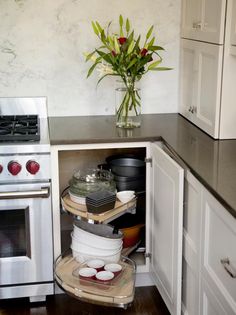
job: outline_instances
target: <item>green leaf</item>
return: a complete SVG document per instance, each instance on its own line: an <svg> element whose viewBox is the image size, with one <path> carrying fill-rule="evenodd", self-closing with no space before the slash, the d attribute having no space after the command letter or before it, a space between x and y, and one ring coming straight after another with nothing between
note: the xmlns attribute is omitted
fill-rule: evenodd
<svg viewBox="0 0 236 315"><path fill-rule="evenodd" d="M128 55L131 54L132 50L133 51L135 44L134 40L132 39L131 43L129 45L127 52Z"/></svg>
<svg viewBox="0 0 236 315"><path fill-rule="evenodd" d="M148 31L146 35L146 39L148 39L150 37L154 27L153 24Z"/></svg>
<svg viewBox="0 0 236 315"><path fill-rule="evenodd" d="M139 59L136 58L132 59L132 60L129 64L127 68L127 70L131 68L138 60Z"/></svg>
<svg viewBox="0 0 236 315"><path fill-rule="evenodd" d="M173 68L165 67L156 67L158 68L153 68L148 70L155 71L162 71L173 70Z"/></svg>
<svg viewBox="0 0 236 315"><path fill-rule="evenodd" d="M121 14L119 17L119 21L120 27L123 27L123 18Z"/></svg>
<svg viewBox="0 0 236 315"><path fill-rule="evenodd" d="M92 25L94 32L98 37L99 33L99 32L97 28L95 23L92 21Z"/></svg>
<svg viewBox="0 0 236 315"><path fill-rule="evenodd" d="M94 55L96 51L93 51L93 52L87 55L86 56L86 62L91 59L93 55Z"/></svg>
<svg viewBox="0 0 236 315"><path fill-rule="evenodd" d="M101 51L97 50L95 51L101 56L103 60L110 64L112 64L112 59L110 53L107 53L107 54Z"/></svg>
<svg viewBox="0 0 236 315"><path fill-rule="evenodd" d="M164 50L164 48L160 46L149 46L148 49L152 51L160 50Z"/></svg>
<svg viewBox="0 0 236 315"><path fill-rule="evenodd" d="M100 62L97 62L93 64L88 71L87 78L91 75L95 68Z"/></svg>
<svg viewBox="0 0 236 315"><path fill-rule="evenodd" d="M114 44L116 53L119 54L120 53L120 49L118 41L116 37L114 35Z"/></svg>
<svg viewBox="0 0 236 315"><path fill-rule="evenodd" d="M101 35L101 40L106 46L106 38L104 30L102 30Z"/></svg>
<svg viewBox="0 0 236 315"><path fill-rule="evenodd" d="M135 43L134 50L138 50L139 48L139 43L141 38L140 34L136 42Z"/></svg>
<svg viewBox="0 0 236 315"><path fill-rule="evenodd" d="M130 23L128 17L126 20L126 29L127 35L129 33L130 29Z"/></svg>
<svg viewBox="0 0 236 315"><path fill-rule="evenodd" d="M158 60L154 62L148 66L148 70L151 70L155 68L160 64L162 60Z"/></svg>
<svg viewBox="0 0 236 315"><path fill-rule="evenodd" d="M99 32L101 33L103 29L102 28L98 22L96 20L96 25Z"/></svg>
<svg viewBox="0 0 236 315"><path fill-rule="evenodd" d="M155 39L155 37L153 37L149 43L147 45L147 49L149 49L149 47L152 47L154 43Z"/></svg>
<svg viewBox="0 0 236 315"><path fill-rule="evenodd" d="M124 37L123 30L123 18L121 14L119 17L120 32L120 36L123 37Z"/></svg>
<svg viewBox="0 0 236 315"><path fill-rule="evenodd" d="M114 49L114 42L111 36L108 35L107 38L109 42L111 48Z"/></svg>

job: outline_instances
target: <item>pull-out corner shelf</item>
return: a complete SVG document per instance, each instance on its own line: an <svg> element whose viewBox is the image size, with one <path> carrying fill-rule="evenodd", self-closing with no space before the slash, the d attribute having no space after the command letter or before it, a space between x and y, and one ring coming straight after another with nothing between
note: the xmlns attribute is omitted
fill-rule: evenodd
<svg viewBox="0 0 236 315"><path fill-rule="evenodd" d="M61 256L57 259L55 267L55 279L59 286L68 294L82 301L90 302L90 303L115 307L127 308L132 302L134 298L135 282L135 262L123 256L119 262L122 266L122 272L109 283L107 284L100 283L95 280L81 280L78 275L78 270L86 265L86 261L85 263L78 262L75 257L70 254L64 257Z"/></svg>

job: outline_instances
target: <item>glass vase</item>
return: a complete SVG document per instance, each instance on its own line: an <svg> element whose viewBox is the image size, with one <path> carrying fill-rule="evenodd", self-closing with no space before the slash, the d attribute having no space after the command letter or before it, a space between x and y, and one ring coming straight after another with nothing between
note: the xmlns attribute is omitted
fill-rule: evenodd
<svg viewBox="0 0 236 315"><path fill-rule="evenodd" d="M121 84L120 86L116 88L116 126L120 128L125 128L129 129L133 128L140 127L141 123L141 103L140 88L135 87L135 84L131 84L127 85Z"/></svg>

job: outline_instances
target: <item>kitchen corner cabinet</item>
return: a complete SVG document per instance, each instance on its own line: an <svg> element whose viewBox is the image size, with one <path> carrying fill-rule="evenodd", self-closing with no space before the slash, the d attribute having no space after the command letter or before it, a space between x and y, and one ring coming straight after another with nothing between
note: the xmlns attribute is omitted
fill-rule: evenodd
<svg viewBox="0 0 236 315"><path fill-rule="evenodd" d="M181 66L182 64L181 73L182 77L181 86L181 90L180 113L216 139L218 136L220 107L221 87L223 47L191 40L181 39Z"/></svg>
<svg viewBox="0 0 236 315"><path fill-rule="evenodd" d="M226 4L226 0L183 0L182 5L182 30L181 37L191 39L212 43L219 44L224 44L224 28L225 18Z"/></svg>
<svg viewBox="0 0 236 315"><path fill-rule="evenodd" d="M184 221L183 252L183 274L182 313L194 315L220 315L224 314L231 315L236 314L236 250L235 246L236 240L236 220L229 213L202 184L201 185L191 173L187 172L185 184Z"/></svg>
<svg viewBox="0 0 236 315"><path fill-rule="evenodd" d="M199 1L183 0L182 32L181 49L180 84L180 113L189 120L211 136L216 139L232 139L236 138L236 128L235 124L236 116L236 108L234 102L236 95L234 84L236 80L236 46L233 45L235 32L235 9L233 9L236 0L227 0L227 6L226 1L212 0ZM190 25L195 23L200 13L200 27L193 31L189 31ZM205 29L204 22L211 31L208 33Z"/></svg>
<svg viewBox="0 0 236 315"><path fill-rule="evenodd" d="M144 150L147 159L146 168L146 195L145 218L145 252L135 254L137 258L136 262L137 266L136 282L140 285L151 284L155 283L169 310L172 315L181 315L181 284L182 262L182 230L183 208L183 186L184 174L183 170L162 148L162 143L137 142L135 143L118 143L88 144L68 145L52 146L52 150L51 154L53 167L52 182L54 238L54 254L55 258L61 254L63 238L61 238L62 230L62 216L60 213L60 193L67 184L68 179L72 176L74 170L79 167L86 167L99 164L104 157L110 154L125 153L134 150ZM139 276L143 282L139 283Z"/></svg>

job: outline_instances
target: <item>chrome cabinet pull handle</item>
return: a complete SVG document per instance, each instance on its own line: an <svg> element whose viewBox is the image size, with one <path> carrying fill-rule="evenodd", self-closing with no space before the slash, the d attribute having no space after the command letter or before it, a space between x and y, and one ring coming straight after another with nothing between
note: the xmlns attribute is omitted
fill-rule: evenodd
<svg viewBox="0 0 236 315"><path fill-rule="evenodd" d="M224 268L227 272L232 278L236 278L236 270L230 263L230 262L229 258L223 258L225 259L221 259L220 261Z"/></svg>
<svg viewBox="0 0 236 315"><path fill-rule="evenodd" d="M0 192L0 200L7 199L16 199L35 198L45 198L49 197L50 193L49 187L43 187L39 190L35 190L19 191L4 192Z"/></svg>

